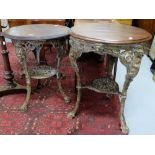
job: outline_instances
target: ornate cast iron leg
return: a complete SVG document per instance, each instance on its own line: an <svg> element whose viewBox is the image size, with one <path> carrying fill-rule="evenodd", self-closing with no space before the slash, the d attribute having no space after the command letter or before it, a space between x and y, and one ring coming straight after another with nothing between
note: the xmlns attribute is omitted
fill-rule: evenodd
<svg viewBox="0 0 155 155"><path fill-rule="evenodd" d="M41 48L35 49L35 53L34 53L36 61L37 61L37 65L41 65L40 58L40 54L43 50L43 47L39 47ZM36 89L40 89L42 86L40 78L39 80L38 78L37 83ZM42 46L43 46L43 45L42 44ZM33 49L33 51L34 51L34 50Z"/></svg>
<svg viewBox="0 0 155 155"><path fill-rule="evenodd" d="M77 63L77 61L76 63L78 57L80 57L81 53L76 52L72 51L72 50L71 48L69 55L70 61L73 68L76 74L77 86L77 99L76 104L73 110L72 111L68 113L68 117L70 118L74 118L79 109L81 98L81 84L79 70Z"/></svg>
<svg viewBox="0 0 155 155"><path fill-rule="evenodd" d="M115 60L116 58L110 55L107 56L108 58L107 57L108 61L108 66L107 64L108 72L108 76L112 77L112 71L115 64Z"/></svg>
<svg viewBox="0 0 155 155"><path fill-rule="evenodd" d="M69 103L70 102L70 98L66 95L61 84L61 80L60 65L61 61L64 55L65 55L64 50L62 45L60 45L59 47L58 45L57 59L57 75L56 73L57 79L58 87L61 94L63 96L64 100L65 103Z"/></svg>
<svg viewBox="0 0 155 155"><path fill-rule="evenodd" d="M120 116L121 125L121 129L124 134L128 134L129 130L126 123L125 119L124 114L125 101L127 96L127 91L130 84L133 79L134 78L131 78L127 73L126 78L123 88L122 94L120 96L121 109Z"/></svg>
<svg viewBox="0 0 155 155"><path fill-rule="evenodd" d="M18 60L20 64L21 76L21 78L24 78L25 75L24 70L24 66L23 68L24 64L21 64L24 62L20 61L20 55L17 54L20 53L21 53L22 48L16 47L15 48L15 52Z"/></svg>
<svg viewBox="0 0 155 155"><path fill-rule="evenodd" d="M155 81L155 73L153 76L153 80Z"/></svg>
<svg viewBox="0 0 155 155"><path fill-rule="evenodd" d="M23 104L20 109L21 112L23 112L27 111L29 99L30 99L31 91L31 81L30 76L28 70L26 58L26 51L24 51L20 54L22 54L21 57L21 64L23 64L24 74L25 72L26 83L27 93L26 98Z"/></svg>
<svg viewBox="0 0 155 155"><path fill-rule="evenodd" d="M132 59L132 61L129 67L127 67L127 72L126 76L125 81L122 92L120 96L121 108L120 118L121 122L121 127L122 131L124 134L128 134L129 130L126 123L124 115L124 111L125 103L127 95L127 91L130 84L133 80L135 76L136 76L138 72L140 67L141 61L143 54L142 50L137 50Z"/></svg>

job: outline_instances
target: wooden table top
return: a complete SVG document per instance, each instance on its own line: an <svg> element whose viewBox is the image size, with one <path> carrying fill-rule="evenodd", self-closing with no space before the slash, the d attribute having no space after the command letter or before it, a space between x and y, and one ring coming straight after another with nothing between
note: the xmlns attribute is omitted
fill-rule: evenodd
<svg viewBox="0 0 155 155"><path fill-rule="evenodd" d="M21 40L44 40L60 38L66 36L68 36L70 32L70 29L68 27L59 25L47 24L35 24L31 25L25 25L13 27L9 29L4 32L2 32L2 35L5 35L3 36L10 39Z"/></svg>
<svg viewBox="0 0 155 155"><path fill-rule="evenodd" d="M84 24L72 27L71 30L71 36L85 40L104 43L120 44L124 44L139 43L147 41L151 39L152 37L152 35L146 31L140 28L135 27L121 24L117 23L103 22L105 23L92 23Z"/></svg>

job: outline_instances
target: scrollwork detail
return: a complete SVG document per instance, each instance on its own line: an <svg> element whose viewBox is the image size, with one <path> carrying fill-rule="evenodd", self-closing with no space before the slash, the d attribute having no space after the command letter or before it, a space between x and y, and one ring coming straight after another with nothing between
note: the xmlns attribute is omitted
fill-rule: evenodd
<svg viewBox="0 0 155 155"><path fill-rule="evenodd" d="M84 53L91 52L91 51L98 54L102 55L106 53L115 57L118 57L123 65L124 65L128 68L134 64L136 60L137 62L138 61L138 57L140 57L144 54L144 50L143 50L145 46L142 44L136 45L138 44L130 45L119 45L98 43L93 42L89 41L87 41L76 38L71 37L70 43L71 45L72 50ZM139 62L135 63L138 64L138 63ZM135 55L138 54L137 56ZM136 59L135 58L136 56Z"/></svg>
<svg viewBox="0 0 155 155"><path fill-rule="evenodd" d="M120 115L121 127L122 131L126 134L128 133L128 129L127 125L125 121L124 112L125 101L127 96L127 91L130 84L134 78L137 74L139 70L142 58L145 53L145 50L148 50L147 46L147 43L129 44L110 44L98 42L88 41L77 38L71 36L70 39L71 50L69 55L71 63L76 73L77 77L77 91L78 89L77 100L76 105L74 109L70 114L69 112L69 116L74 117L79 107L81 96L81 90L80 92L81 85L79 71L76 61L78 57L80 57L82 53L84 53L93 52L101 55L106 54L112 55L113 56L119 58L121 63L125 66L127 71L124 84L123 89L120 93L119 98L120 96L121 110Z"/></svg>
<svg viewBox="0 0 155 155"><path fill-rule="evenodd" d="M35 40L33 41L34 40L30 41L25 40L27 41L23 40L13 40L13 43L15 47L24 49L24 50L28 52L29 51L31 51L35 49L36 48L40 48L38 49L42 48L45 41L41 40L37 41Z"/></svg>

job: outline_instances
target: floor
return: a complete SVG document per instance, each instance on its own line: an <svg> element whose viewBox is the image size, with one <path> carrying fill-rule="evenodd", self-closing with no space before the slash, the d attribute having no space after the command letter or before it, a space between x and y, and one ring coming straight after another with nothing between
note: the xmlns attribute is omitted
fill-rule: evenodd
<svg viewBox="0 0 155 155"><path fill-rule="evenodd" d="M151 134L155 134L155 102L154 98L155 94L155 83L152 79L152 74L150 71L151 62L149 58L145 55L142 60L141 67L139 73L131 84L128 91L128 96L126 101L125 114L126 120L128 125L130 129L130 133L131 135L140 134L147 135ZM123 67L119 61L118 65L117 76L116 80L122 87L123 79L124 81L125 70L124 65Z"/></svg>
<svg viewBox="0 0 155 155"><path fill-rule="evenodd" d="M64 80L63 85L66 86L67 92L72 99L71 105L64 105L63 101L56 87L56 83L54 79L49 80L45 80L43 85L45 86L42 91L34 93L32 96L31 103L28 113L22 115L18 110L24 98L24 94L18 95L13 95L7 96L0 98L0 134L122 134L119 127L119 107L120 109L118 98L114 97L114 102L108 99L103 95L97 94L90 91L84 91L83 93L85 97L83 98L82 102L81 112L76 119L72 121L67 119L66 115L68 111L72 108L75 103L74 82L74 76L70 76L71 74L74 75L72 69L66 70L66 66L61 70L65 71L68 75L69 81ZM128 96L126 101L125 114L126 119L131 135L136 134L155 134L155 107L154 100L155 84L152 79L152 75L149 68L150 68L151 62L148 57L144 56L142 62L139 74L137 76L131 84L128 91ZM125 73L125 68L118 61L118 67L116 80L119 84L121 89L123 84ZM84 82L88 82L90 80L98 74L102 75L103 73L100 69L97 73L94 65L87 70L84 74L92 78L82 78ZM19 78L19 67L17 61L11 63L17 67L14 72L16 81L23 83L23 80ZM9 43L8 46L11 58L15 59L14 51L12 47ZM94 60L90 60L89 64L83 64L83 68L94 63ZM0 84L2 84L2 77L3 73L1 71L0 76ZM69 62L66 58L65 61L69 67ZM2 70L2 64L0 61L0 70ZM101 68L100 64L96 64L100 68ZM93 71L95 74L91 75ZM52 84L52 90L51 87L51 82ZM35 85L35 82L32 84Z"/></svg>
<svg viewBox="0 0 155 155"><path fill-rule="evenodd" d="M70 64L68 57L64 57L61 68L61 72L65 74L66 78L62 80L62 84L67 94L71 99L71 104L65 104L62 97L59 92L57 87L56 78L53 77L49 79L41 80L42 86L41 90L34 91L29 102L29 107L27 113L21 113L19 109L23 102L26 94L17 94L0 97L0 134L8 134L33 135L37 134L46 135L53 134L64 135L68 134L77 135L84 135L88 134L93 135L117 135L123 134L120 129L120 118L119 120L120 106L118 96L114 95L113 97L109 98L104 94L95 93L86 89L82 91L83 96L81 102L81 106L79 114L73 119L67 118L67 114L74 106L76 101L75 88L75 75L73 70ZM82 72L81 78L83 83L87 83L96 78L105 75L103 67L103 63L97 62L94 58L88 57L86 62L82 62L79 64ZM20 74L20 66L16 58L13 46L8 42L7 46L10 53L11 66L14 71L15 80L19 83L25 85L25 78L21 79ZM48 63L52 66L56 66L55 56L56 58L56 50L49 51L46 51L46 56ZM34 62L34 57L31 51L28 55L29 68ZM2 71L0 74L0 85L4 85L3 75ZM0 56L0 70L3 70L3 64ZM32 80L32 86L34 90L36 84L36 80Z"/></svg>

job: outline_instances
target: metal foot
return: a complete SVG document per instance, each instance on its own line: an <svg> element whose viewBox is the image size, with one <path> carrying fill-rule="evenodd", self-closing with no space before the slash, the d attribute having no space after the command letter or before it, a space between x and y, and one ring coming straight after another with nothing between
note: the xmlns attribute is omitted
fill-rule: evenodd
<svg viewBox="0 0 155 155"><path fill-rule="evenodd" d="M79 110L80 102L81 97L80 99L81 96L82 95L78 96L79 98L77 100L76 104L74 108L71 112L68 113L67 117L72 119L73 118L75 117Z"/></svg>
<svg viewBox="0 0 155 155"><path fill-rule="evenodd" d="M129 129L126 124L125 122L125 124L121 124L121 129L124 134L128 134L129 133Z"/></svg>
<svg viewBox="0 0 155 155"><path fill-rule="evenodd" d="M124 134L128 134L129 133L129 129L126 123L124 115L122 115L121 120L121 129Z"/></svg>
<svg viewBox="0 0 155 155"><path fill-rule="evenodd" d="M69 97L65 96L64 99L65 104L66 103L70 103L71 99Z"/></svg>
<svg viewBox="0 0 155 155"><path fill-rule="evenodd" d="M67 117L71 119L73 119L75 117L76 113L75 111L72 111L68 113Z"/></svg>
<svg viewBox="0 0 155 155"><path fill-rule="evenodd" d="M26 112L28 108L28 105L31 94L31 86L29 85L27 85L27 93L26 98L23 104L20 108L21 113L22 112Z"/></svg>
<svg viewBox="0 0 155 155"><path fill-rule="evenodd" d="M22 112L26 112L28 108L27 104L29 103L24 103L20 108L21 113Z"/></svg>

